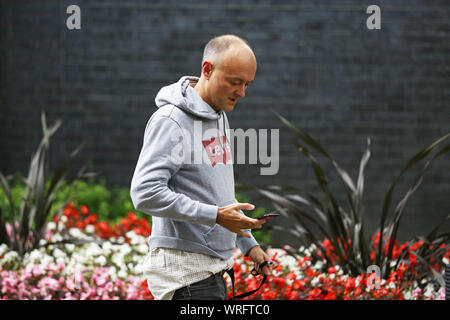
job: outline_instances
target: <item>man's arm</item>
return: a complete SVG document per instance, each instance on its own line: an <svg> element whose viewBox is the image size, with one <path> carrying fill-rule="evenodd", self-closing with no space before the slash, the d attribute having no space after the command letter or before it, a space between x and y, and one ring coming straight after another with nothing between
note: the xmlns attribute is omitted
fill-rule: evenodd
<svg viewBox="0 0 450 320"><path fill-rule="evenodd" d="M179 142L171 140L171 134L176 130L182 130L179 126L173 119L163 116L156 119L150 119L145 130L143 145L134 173L131 184L130 194L134 207L138 210L153 216L164 217L175 220L208 225L212 226L216 223L218 207L196 201L183 194L172 191L168 186L168 182L173 175L181 168L182 163L177 163L171 159L171 153Z"/></svg>

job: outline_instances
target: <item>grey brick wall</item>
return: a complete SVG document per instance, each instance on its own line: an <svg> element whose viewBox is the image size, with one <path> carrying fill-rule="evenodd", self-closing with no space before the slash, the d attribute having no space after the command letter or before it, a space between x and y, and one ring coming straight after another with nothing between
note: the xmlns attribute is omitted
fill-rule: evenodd
<svg viewBox="0 0 450 320"><path fill-rule="evenodd" d="M280 128L280 172L274 176L259 176L259 166L235 165L236 181L258 185L289 184L306 191L317 191L309 163L291 144L291 134L269 110L273 108L318 139L355 179L368 135L372 141L372 157L366 170L366 217L374 231L378 223L382 199L391 182L409 158L426 145L449 132L450 64L450 7L446 1L377 1L381 8L382 30L366 29L366 8L373 2L361 1L179 1L22 1L0 0L0 170L5 173L26 172L29 160L40 139L40 112L45 109L49 122L60 116L65 123L52 140L53 165L74 149L83 138L89 139L78 164L90 160L109 185L129 186L139 152L146 122L155 110L154 98L161 86L174 82L182 75L199 75L202 48L211 37L225 33L234 33L248 39L259 61L255 83L247 91L247 95L228 116L232 128ZM450 211L450 163L448 154L435 162L420 188L409 202L399 234L403 239L415 234L425 234ZM66 7L71 4L80 5L82 13L81 30L67 30L66 25ZM412 172L404 178L395 196L398 200L415 177ZM337 181L332 168L326 165L331 181ZM332 182L333 190L339 190L339 184ZM255 198L254 204L268 204Z"/></svg>

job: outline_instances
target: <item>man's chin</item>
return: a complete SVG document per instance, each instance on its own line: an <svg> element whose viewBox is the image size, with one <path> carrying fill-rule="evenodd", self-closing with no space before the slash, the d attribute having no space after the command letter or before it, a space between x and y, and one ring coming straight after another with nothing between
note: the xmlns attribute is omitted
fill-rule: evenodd
<svg viewBox="0 0 450 320"><path fill-rule="evenodd" d="M228 105L223 108L221 109L225 112L229 112L233 110L234 109L234 105Z"/></svg>
<svg viewBox="0 0 450 320"><path fill-rule="evenodd" d="M229 112L233 110L236 104L236 102L234 103L228 103L224 106L222 108L223 111Z"/></svg>

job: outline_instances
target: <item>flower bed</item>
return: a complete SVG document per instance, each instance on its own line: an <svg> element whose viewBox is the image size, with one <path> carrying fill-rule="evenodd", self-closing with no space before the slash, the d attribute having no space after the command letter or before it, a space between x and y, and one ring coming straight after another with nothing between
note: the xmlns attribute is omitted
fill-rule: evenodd
<svg viewBox="0 0 450 320"><path fill-rule="evenodd" d="M0 298L5 299L78 299L104 300L125 299L149 300L154 299L147 287L147 283L142 274L142 264L148 251L147 238L152 231L146 219L139 220L132 211L117 225L111 225L104 221L97 221L97 217L94 213L90 214L86 206L82 206L79 211L70 203L64 210L61 219L48 223L45 240L41 240L41 247L25 254L21 259L16 252L8 250L5 244L0 245ZM444 289L431 279L413 280L406 280L405 274L411 272L415 266L410 262L401 264L397 271L393 271L387 280L382 280L378 289L369 285L374 282L365 274L355 277L347 276L338 265L326 269L322 261L312 261L311 254L313 248L300 248L297 259L290 255L284 249L268 249L267 252L277 264L274 275L270 277L258 292L245 299L380 299L444 299ZM234 253L235 262L236 294L256 289L262 277L249 274L254 264L236 249ZM69 237L89 242L84 244L57 243ZM227 274L228 296L231 297L231 283ZM447 263L449 254L447 250L445 257Z"/></svg>

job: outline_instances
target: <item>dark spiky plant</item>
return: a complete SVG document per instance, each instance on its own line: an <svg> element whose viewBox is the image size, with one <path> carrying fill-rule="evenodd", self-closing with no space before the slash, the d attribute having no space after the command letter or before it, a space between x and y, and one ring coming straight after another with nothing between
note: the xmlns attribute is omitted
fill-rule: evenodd
<svg viewBox="0 0 450 320"><path fill-rule="evenodd" d="M85 165L80 169L74 177L69 176L73 160L83 147L86 141L84 141L71 153L69 157L60 163L51 177L49 173L50 151L50 138L58 129L62 125L62 120L57 119L51 127L47 127L45 112L41 112L41 118L43 137L35 153L32 155L27 178L22 180L25 182L25 190L20 205L14 203L11 194L11 190L8 182L13 176L5 177L0 171L0 184L8 200L8 208L0 208L0 243L5 243L10 249L16 251L21 257L26 252L33 250L39 246L40 240L44 238L47 220L53 215L61 215L63 209L71 199L68 199L60 209L53 213L50 210L54 201L55 194L66 180L69 190L68 198L74 182L80 179L94 176L98 173L85 173ZM8 234L7 229L8 221L11 228L11 235ZM8 217L3 213L8 212Z"/></svg>
<svg viewBox="0 0 450 320"><path fill-rule="evenodd" d="M347 272L355 276L366 272L369 266L376 265L380 267L381 276L386 278L389 274L389 267L394 263L396 269L408 251L404 250L397 258L393 260L393 252L399 226L407 202L422 182L424 175L432 162L450 150L450 145L448 141L450 134L445 135L420 151L408 161L394 180L385 195L380 217L379 238L378 244L371 242L365 237L366 227L363 217L364 170L370 157L370 137L367 142L367 147L360 161L359 172L356 183L351 178L349 174L343 169L339 165L321 145L303 130L295 126L289 121L274 111L281 120L295 135L294 143L297 149L311 161L315 177L323 197L309 193L305 195L280 193L295 189L291 187L273 186L264 189L241 185L237 188L255 190L271 201L276 209L285 214L292 214L297 224L288 230L283 229L277 225L271 228L297 235L301 242L307 246L314 244L317 249L312 254L317 258L325 258L328 267L337 263ZM441 221L426 237L417 237L413 240L422 240L425 245L415 252L423 263L423 268L432 273L442 286L444 280L428 263L430 257L441 263L437 257L441 257L448 248L449 233L438 234L442 225L450 216ZM313 151L323 156L332 163L337 172L345 192L349 209L345 210L330 190L329 181L322 167L314 155ZM399 202L395 209L391 210L393 192L399 180L407 170L421 163L426 157L430 156L406 193ZM333 260L330 256L321 239L329 239L333 248ZM371 249L375 245L375 258L371 257ZM437 151L431 156L432 151Z"/></svg>

